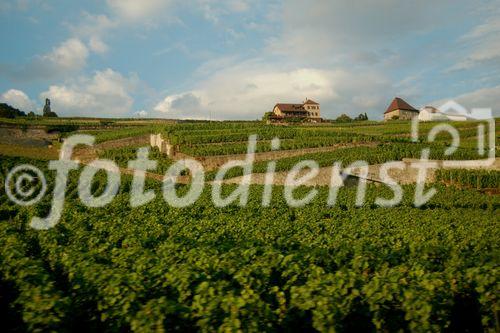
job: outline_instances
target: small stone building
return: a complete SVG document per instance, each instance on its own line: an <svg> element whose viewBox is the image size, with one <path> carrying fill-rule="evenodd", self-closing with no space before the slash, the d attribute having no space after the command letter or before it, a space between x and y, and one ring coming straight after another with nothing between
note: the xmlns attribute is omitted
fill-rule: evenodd
<svg viewBox="0 0 500 333"><path fill-rule="evenodd" d="M419 116L419 111L410 105L402 99L397 96L392 102L387 109L384 114L384 120L391 120L395 119L404 120L410 120Z"/></svg>

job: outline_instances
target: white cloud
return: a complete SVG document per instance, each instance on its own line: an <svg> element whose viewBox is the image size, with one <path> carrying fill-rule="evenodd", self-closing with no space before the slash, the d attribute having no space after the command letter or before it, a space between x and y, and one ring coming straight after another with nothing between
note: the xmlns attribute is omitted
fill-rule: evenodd
<svg viewBox="0 0 500 333"><path fill-rule="evenodd" d="M490 17L474 27L471 31L462 36L461 41L464 47L468 50L466 56L453 66L449 70L460 70L469 69L484 64L492 63L494 67L500 64L500 16L500 10L496 9L489 13Z"/></svg>
<svg viewBox="0 0 500 333"><path fill-rule="evenodd" d="M283 30L282 35L269 41L269 49L276 53L290 55L300 58L319 60L355 56L359 53L363 56L368 51L375 55L378 50L389 48L398 51L405 39L428 32L443 23L442 13L448 12L457 5L457 1L447 0L437 2L428 0L412 1L386 0L382 1L360 0L354 3L350 0L314 0L308 1L290 0L283 3ZM458 16L452 19L459 20Z"/></svg>
<svg viewBox="0 0 500 333"><path fill-rule="evenodd" d="M147 116L148 114L148 112L144 110L141 110L136 112L133 114L140 118L143 118Z"/></svg>
<svg viewBox="0 0 500 333"><path fill-rule="evenodd" d="M352 98L353 105L354 105L362 109L376 108L378 106L382 103L384 102L381 96L377 95L359 95L361 96L356 96Z"/></svg>
<svg viewBox="0 0 500 333"><path fill-rule="evenodd" d="M24 66L12 66L0 64L0 71L16 80L44 79L63 76L67 74L76 72L85 67L90 52L101 54L107 53L110 48L105 40L110 31L133 25L150 27L160 18L164 19L162 23L176 21L168 10L181 1L173 0L105 0L112 14L92 14L85 11L82 14L82 19L76 23L63 22L73 36L52 49L49 53L35 56L33 60ZM221 3L217 3L212 0L198 0L188 5L201 11L209 20L218 20L218 15L226 14L232 12L244 12L249 8L246 0L226 0ZM9 10L13 8L26 8L31 0L18 0L14 3L6 5L0 4L0 10ZM233 38L240 38L242 34L233 29L227 28L226 33ZM34 0L41 6L43 0Z"/></svg>
<svg viewBox="0 0 500 333"><path fill-rule="evenodd" d="M452 66L449 70L464 70L472 68L482 64L493 62L497 65L500 61L500 35L496 35L491 37L483 39L474 46L471 49L468 55L464 59L460 61L456 64Z"/></svg>
<svg viewBox="0 0 500 333"><path fill-rule="evenodd" d="M223 17L233 14L243 13L247 12L250 8L249 1L243 0L198 0L193 3L195 8L200 11L206 20L215 24L224 23Z"/></svg>
<svg viewBox="0 0 500 333"><path fill-rule="evenodd" d="M103 54L107 52L108 52L109 48L107 44L102 41L100 37L94 36L90 38L89 42L89 46L92 51L96 53Z"/></svg>
<svg viewBox="0 0 500 333"><path fill-rule="evenodd" d="M482 88L458 95L452 96L428 103L428 104L433 106L438 107L446 103L451 100L456 102L468 109L477 108L490 108L492 112L495 117L500 117L500 110L498 107L500 104L500 85L492 86L493 87Z"/></svg>
<svg viewBox="0 0 500 333"><path fill-rule="evenodd" d="M479 89L474 91L457 96L452 99L468 108L491 108L494 114L499 115L500 111L499 107L500 105L500 85L497 86Z"/></svg>
<svg viewBox="0 0 500 333"><path fill-rule="evenodd" d="M165 11L174 0L145 0L141 1L129 0L107 0L107 4L112 12L110 15L102 14L93 14L86 12L82 12L82 19L75 24L66 22L65 25L70 29L74 36L88 41L89 49L95 53L102 54L109 51L109 46L104 41L111 31L133 25L141 25L150 26L152 22L153 18L164 17Z"/></svg>
<svg viewBox="0 0 500 333"><path fill-rule="evenodd" d="M463 39L467 40L479 38L489 35L493 33L497 33L500 32L500 18L496 16L495 17L491 17L484 22L476 26L469 32L462 37Z"/></svg>
<svg viewBox="0 0 500 333"><path fill-rule="evenodd" d="M85 44L79 38L70 38L55 47L49 52L43 55L36 55L33 60L27 64L19 67L11 66L0 66L0 72L11 78L18 81L26 80L47 79L64 76L77 72L85 67L88 59L89 51Z"/></svg>
<svg viewBox="0 0 500 333"><path fill-rule="evenodd" d="M35 102L30 99L27 94L20 90L10 89L2 94L0 97L0 101L4 102L22 111L27 111L25 112L34 111L36 107Z"/></svg>
<svg viewBox="0 0 500 333"><path fill-rule="evenodd" d="M208 113L204 112L203 107L201 104L201 98L199 97L197 92L189 92L181 94L171 95L166 97L154 107L155 111L168 114L167 117L172 118L180 118L201 119L209 118Z"/></svg>
<svg viewBox="0 0 500 333"><path fill-rule="evenodd" d="M82 20L76 25L68 23L65 24L70 29L74 36L88 41L88 46L91 51L95 53L102 54L109 51L109 46L105 43L103 39L109 31L118 27L119 23L116 19L112 19L107 16L102 14L98 15L95 15L84 12L82 15Z"/></svg>
<svg viewBox="0 0 500 333"><path fill-rule="evenodd" d="M500 36L496 35L486 39L479 45L475 47L469 57L462 63L462 67L466 69L474 66L478 64L487 62L495 60L500 60Z"/></svg>
<svg viewBox="0 0 500 333"><path fill-rule="evenodd" d="M167 0L140 0L142 1L134 0L107 0L108 6L120 17L124 19L134 21L148 19L159 14L167 8L173 1Z"/></svg>
<svg viewBox="0 0 500 333"><path fill-rule="evenodd" d="M125 77L119 73L109 69L102 71L97 71L94 76L90 78L84 77L64 85L51 85L48 90L40 94L40 99L50 98L52 103L53 109L58 114L66 116L76 116L118 117L130 115L134 100L130 95L138 81L136 77Z"/></svg>
<svg viewBox="0 0 500 333"><path fill-rule="evenodd" d="M155 111L162 112L169 118L203 118L226 119L256 119L261 117L264 112L270 111L277 102L284 102L297 103L306 98L310 98L322 104L322 112L325 117L332 117L341 113L351 113L357 115L359 110L366 111L372 111L382 103L383 99L376 99L375 96L385 96L381 92L390 88L390 82L384 79L380 73L363 72L362 76L342 70L328 70L312 68L287 68L282 66L265 63L255 60L220 70L207 79L199 83L194 89L177 94L168 95L154 107Z"/></svg>
<svg viewBox="0 0 500 333"><path fill-rule="evenodd" d="M84 38L88 38L94 36L99 36L103 33L118 26L118 22L115 20L110 18L106 15L102 14L96 15L91 14L87 12L83 12L81 21L76 25L67 23L66 24L75 36L79 36Z"/></svg>
<svg viewBox="0 0 500 333"><path fill-rule="evenodd" d="M58 70L63 72L80 70L86 65L86 61L89 53L87 48L78 38L70 38L62 43L57 47L56 47L49 53L40 57L40 60L43 65L47 65Z"/></svg>
<svg viewBox="0 0 500 333"><path fill-rule="evenodd" d="M244 12L248 10L249 10L250 7L247 1L239 0L231 0L228 5L231 11L236 12Z"/></svg>
<svg viewBox="0 0 500 333"><path fill-rule="evenodd" d="M48 4L45 1L41 0L11 0L9 1L1 1L0 4L0 13L4 11L18 10L19 11L25 11L29 9L35 5L45 9L48 8Z"/></svg>

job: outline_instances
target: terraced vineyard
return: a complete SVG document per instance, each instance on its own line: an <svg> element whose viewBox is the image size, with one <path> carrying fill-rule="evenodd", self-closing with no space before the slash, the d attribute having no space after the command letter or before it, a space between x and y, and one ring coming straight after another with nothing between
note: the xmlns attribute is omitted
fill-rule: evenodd
<svg viewBox="0 0 500 333"><path fill-rule="evenodd" d="M485 188L492 188L500 189L500 171L478 170L473 171L469 170L451 169L446 170L438 170L436 177L438 181L449 183L456 185L480 189Z"/></svg>
<svg viewBox="0 0 500 333"><path fill-rule="evenodd" d="M99 153L99 158L110 160L116 162L117 165L122 168L127 168L129 161L137 160L137 152L140 147L126 147L120 148L106 150ZM157 162L157 167L155 173L159 174L164 175L173 161L163 154L161 154L157 148L154 148L149 150L149 159L153 160Z"/></svg>
<svg viewBox="0 0 500 333"><path fill-rule="evenodd" d="M411 143L411 125L407 122L385 124L377 123L345 124L341 126L337 124L317 126L288 126L284 127L264 125L250 122L251 123L213 123L179 124L168 126L162 134L172 145L176 145L181 153L197 157L238 154L246 154L249 135L257 135L258 141L256 152L268 152L272 150L270 140L278 138L282 141L279 150L293 150L333 146L339 144L348 144L352 145L377 142L382 143ZM477 134L477 123L453 123L465 143L460 144L462 148L475 149L478 144L474 145ZM427 134L435 124L423 123L420 127L420 141L425 143ZM436 141L444 144L451 142L450 135L443 133L437 136Z"/></svg>
<svg viewBox="0 0 500 333"><path fill-rule="evenodd" d="M216 208L211 204L209 188L194 206L182 209L170 208L160 197L145 206L135 209L129 208L128 181L110 206L100 209L85 208L77 199L76 177L72 177L62 221L53 229L42 233L26 227L32 215L45 215L50 205L50 195L34 208L21 208L10 203L2 189L0 213L0 287L2 291L1 306L10 312L8 325L33 331L95 330L118 331L202 331L231 330L256 331L353 330L360 331L405 329L421 332L464 329L493 331L498 328L499 284L498 260L500 239L498 224L499 196L483 196L479 192L440 188L437 195L425 207L412 207L412 187L405 187L405 199L397 208L378 208L372 204L376 196L391 196L387 188L369 187L367 204L361 208L354 207L355 189L343 189L335 207L324 206L329 191L320 189L320 194L312 204L299 209L288 209L277 186L270 207L262 208L260 203L263 187L252 186L248 207ZM12 166L24 162L35 163L43 167L44 163L2 157L2 175ZM147 186L159 192L159 183L149 182ZM103 179L97 178L96 189L102 188Z"/></svg>
<svg viewBox="0 0 500 333"><path fill-rule="evenodd" d="M4 313L3 330L10 331L194 332L233 331L251 332L314 331L326 332L403 331L423 332L462 331L498 331L500 326L498 314L500 287L500 233L499 222L500 196L484 194L476 189L500 187L498 172L445 170L437 172L436 195L422 207L413 206L415 185L403 186L403 201L394 208L383 208L375 203L377 197L390 198L394 194L386 185L368 185L365 205L356 207L357 188L340 188L335 206L328 206L329 188L316 186L318 194L310 204L300 208L288 207L282 186L273 186L270 205L262 206L264 186L251 185L247 205L241 207L235 203L223 208L216 207L212 201L212 186L208 183L197 202L185 208L174 208L164 200L162 184L152 179L146 179L146 190L153 190L157 197L139 208L130 207L131 178L123 174L119 193L111 203L102 208L87 208L79 199L78 186L79 171L71 171L62 218L54 228L41 232L28 227L32 216L46 216L50 209L56 172L47 169L48 161L7 156L0 154L0 309ZM201 160L246 153L248 135L258 134L257 152L271 151L271 139L281 138L280 152L300 152L296 155L277 158L276 171L288 171L299 161L312 160L325 167L339 161L346 165L359 159L374 164L406 158L419 158L423 148L430 148L430 159L475 159L485 157L478 155L470 123L458 125L464 136L461 146L451 157L443 155L451 139L443 134L435 143L410 142L408 123L364 123L277 127L254 122L214 123L186 123L110 130L97 134L99 143L161 131L184 154ZM13 167L25 163L36 165L48 176L48 192L36 206L24 207L15 204L6 197L5 176ZM115 161L122 168L135 159L140 143L108 149L97 148L99 157ZM152 148L149 158L160 163L156 173L164 174L174 161ZM106 189L105 174L98 173L92 184L93 194L98 195ZM254 162L253 173L266 172L269 160ZM297 197L304 197L313 188L300 186L293 194ZM190 185L176 184L179 197L189 191ZM236 185L221 185L225 197L236 189ZM242 175L241 167L227 172L226 178ZM328 151L310 153L305 149L333 147ZM207 181L214 178L216 170L206 172ZM423 125L423 135L431 128Z"/></svg>
<svg viewBox="0 0 500 333"><path fill-rule="evenodd" d="M485 157L478 154L476 149L459 148L451 155L444 155L447 145L443 143L430 144L416 143L388 143L384 144L380 144L375 147L365 147L339 148L329 152L311 153L298 156L281 158L277 161L275 171L290 171L299 161L310 160L315 161L319 167L331 167L335 161L341 162L344 168L349 164L358 161L364 161L370 164L378 164L393 161L399 161L405 158L409 158L420 159L423 149L430 148L429 159L462 160L471 160L483 158ZM253 164L252 173L266 173L269 161L262 161ZM243 168L232 168L226 174L226 178L243 176ZM208 177L212 179L218 171L215 170L208 173Z"/></svg>

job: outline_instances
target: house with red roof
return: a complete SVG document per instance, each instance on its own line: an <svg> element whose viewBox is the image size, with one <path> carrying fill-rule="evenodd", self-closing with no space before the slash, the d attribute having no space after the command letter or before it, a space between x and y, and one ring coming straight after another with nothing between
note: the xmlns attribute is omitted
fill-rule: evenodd
<svg viewBox="0 0 500 333"><path fill-rule="evenodd" d="M312 121L321 121L320 104L310 99L306 99L302 104L277 103L274 107L270 119L275 121L291 119L300 119Z"/></svg>
<svg viewBox="0 0 500 333"><path fill-rule="evenodd" d="M387 109L384 114L384 120L393 120L397 119L402 120L410 120L419 116L419 111L402 99L397 96L391 103Z"/></svg>

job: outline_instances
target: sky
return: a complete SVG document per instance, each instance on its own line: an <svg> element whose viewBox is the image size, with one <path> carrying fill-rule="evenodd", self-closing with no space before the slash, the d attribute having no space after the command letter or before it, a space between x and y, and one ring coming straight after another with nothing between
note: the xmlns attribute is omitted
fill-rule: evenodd
<svg viewBox="0 0 500 333"><path fill-rule="evenodd" d="M437 106L452 98L468 108L481 107L492 108L495 115L500 115L500 0L478 1L448 0L356 0L265 0L140 0L0 0L0 100L25 111L40 113L46 98L50 98L53 111L61 116L182 118L199 119L259 119L278 102L300 103L307 98L320 102L323 118L335 118L343 113L353 116L366 112L370 119L383 119L383 113L394 97L399 96L417 108L429 105Z"/></svg>

